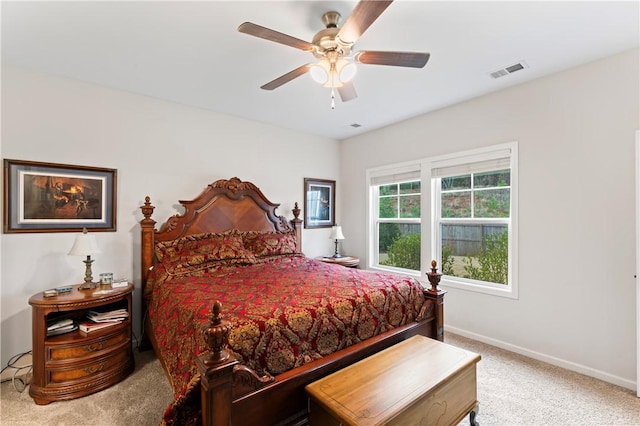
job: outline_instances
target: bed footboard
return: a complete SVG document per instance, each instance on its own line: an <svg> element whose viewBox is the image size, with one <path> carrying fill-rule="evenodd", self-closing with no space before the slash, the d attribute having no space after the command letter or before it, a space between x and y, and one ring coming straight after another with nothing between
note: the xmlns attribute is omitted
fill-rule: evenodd
<svg viewBox="0 0 640 426"><path fill-rule="evenodd" d="M207 426L222 426L252 424L279 424L302 425L307 424L308 417L306 396L304 392L305 385L336 371L416 334L421 334L443 342L444 310L444 292L437 287L443 274L437 273L436 262L432 260L431 271L426 274L432 287L424 291L425 301L415 322L367 340L334 354L275 377L269 375L261 376L243 366L226 350L228 337L231 325L222 319L220 302L214 302L209 323L201 331L209 350L196 358L196 364L200 373L201 385L202 425Z"/></svg>

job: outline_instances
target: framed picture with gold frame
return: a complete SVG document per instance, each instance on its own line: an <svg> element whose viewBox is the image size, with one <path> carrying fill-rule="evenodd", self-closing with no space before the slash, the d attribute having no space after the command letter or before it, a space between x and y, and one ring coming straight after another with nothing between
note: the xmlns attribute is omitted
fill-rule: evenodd
<svg viewBox="0 0 640 426"><path fill-rule="evenodd" d="M94 231L116 231L116 201L117 169L4 159L4 198L3 229L4 233L67 232L77 232L85 228Z"/></svg>
<svg viewBox="0 0 640 426"><path fill-rule="evenodd" d="M304 178L304 228L321 228L330 227L335 225L335 186L336 182L332 180Z"/></svg>

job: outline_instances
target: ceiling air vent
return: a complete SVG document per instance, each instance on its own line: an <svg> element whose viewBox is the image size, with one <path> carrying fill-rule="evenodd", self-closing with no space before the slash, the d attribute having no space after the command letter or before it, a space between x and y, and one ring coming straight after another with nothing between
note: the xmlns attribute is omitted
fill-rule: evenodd
<svg viewBox="0 0 640 426"><path fill-rule="evenodd" d="M527 64L523 61L514 64L498 70L490 73L490 76L495 79L508 75L523 69L528 68Z"/></svg>

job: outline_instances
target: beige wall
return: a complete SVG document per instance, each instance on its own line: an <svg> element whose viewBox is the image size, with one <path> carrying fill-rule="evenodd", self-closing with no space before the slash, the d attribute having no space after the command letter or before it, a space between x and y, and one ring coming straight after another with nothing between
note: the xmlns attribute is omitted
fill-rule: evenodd
<svg viewBox="0 0 640 426"><path fill-rule="evenodd" d="M294 202L303 203L303 177L338 179L338 142L176 104L74 81L2 66L2 158L114 168L118 169L118 191L117 232L101 233L95 235L103 253L94 257L93 273L111 271L117 276L133 278L139 288L139 221L142 217L139 208L147 194L157 208L153 218L164 221L168 216L182 211L177 209L178 199L194 198L210 183L221 178L237 177L256 183L272 201L282 203L277 213L290 217ZM31 320L28 299L31 294L63 284L81 282L84 275L84 265L79 258L66 256L75 238L73 233L2 234L1 303L2 366L12 355L31 349ZM316 229L303 232L303 250L311 257L331 252L328 229ZM135 293L134 315L139 313L139 289ZM133 318L138 331L139 318Z"/></svg>
<svg viewBox="0 0 640 426"><path fill-rule="evenodd" d="M366 168L514 141L519 142L519 299L515 300L450 288L445 303L446 325L451 330L631 388L636 386L636 340L634 163L635 131L640 128L639 95L639 52L635 50L428 114L345 141L340 145L342 197L349 200L349 209L342 209L342 226L349 237L344 243L344 251L365 257Z"/></svg>

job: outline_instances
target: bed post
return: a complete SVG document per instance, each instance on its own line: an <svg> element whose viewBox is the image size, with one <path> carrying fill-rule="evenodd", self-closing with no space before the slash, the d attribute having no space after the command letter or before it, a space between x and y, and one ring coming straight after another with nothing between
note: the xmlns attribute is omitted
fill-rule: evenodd
<svg viewBox="0 0 640 426"><path fill-rule="evenodd" d="M294 217L290 222L294 229L296 234L296 241L299 252L302 252L302 226L303 220L299 218L301 211L296 201L292 210Z"/></svg>
<svg viewBox="0 0 640 426"><path fill-rule="evenodd" d="M434 313L435 319L433 322L433 337L440 341L444 341L444 299L445 291L438 289L438 285L443 274L437 272L437 262L432 259L431 266L431 271L426 274L431 285L431 287L424 291L425 298L434 306Z"/></svg>
<svg viewBox="0 0 640 426"><path fill-rule="evenodd" d="M149 272L149 269L152 265L153 259L151 255L153 252L155 226L156 222L151 217L155 208L150 202L150 197L146 195L144 205L140 207L144 216L140 223L141 223L141 253L142 283L143 289L146 284L147 277Z"/></svg>
<svg viewBox="0 0 640 426"><path fill-rule="evenodd" d="M144 205L140 207L144 217L140 222L141 226L141 286L142 292L144 295L148 275L150 269L153 264L155 222L151 217L155 208L150 202L150 197L146 195ZM146 315L146 302L142 296L141 309L142 313L141 318L143 318L141 340L139 344L139 350L145 350L150 349L151 345L147 335L144 331L145 330L144 319Z"/></svg>
<svg viewBox="0 0 640 426"><path fill-rule="evenodd" d="M231 324L222 320L220 313L222 306L220 302L216 301L213 306L209 324L200 329L209 350L196 358L196 365L201 375L201 394L202 422L203 426L229 426L233 423L231 418L233 397L232 391L234 367L239 364L235 357L226 351L228 335L231 329Z"/></svg>

